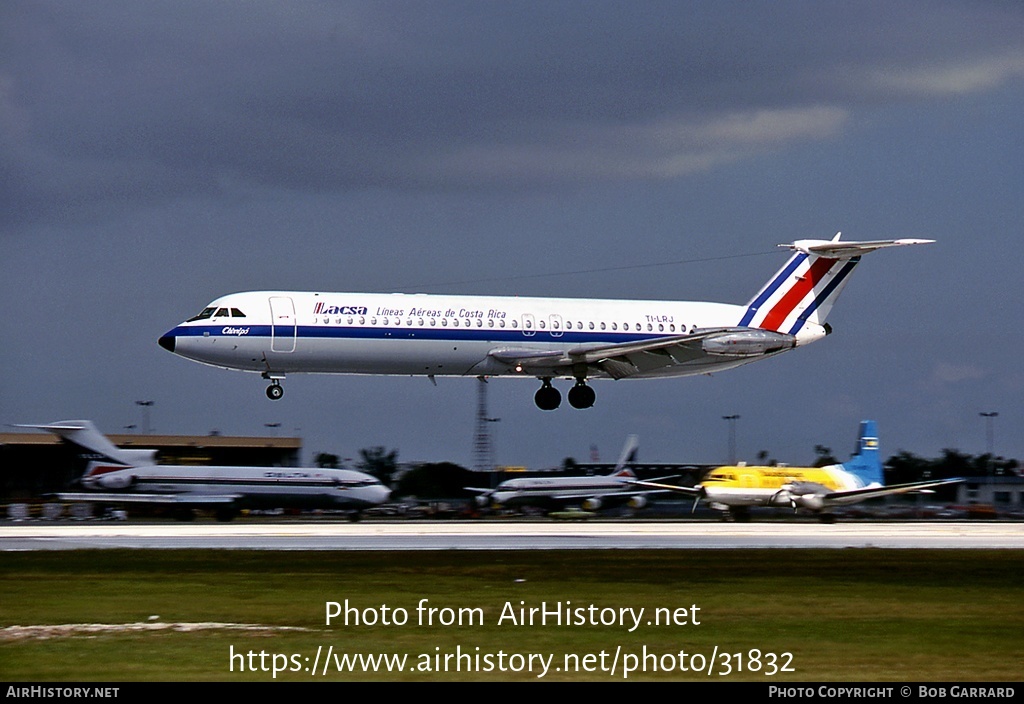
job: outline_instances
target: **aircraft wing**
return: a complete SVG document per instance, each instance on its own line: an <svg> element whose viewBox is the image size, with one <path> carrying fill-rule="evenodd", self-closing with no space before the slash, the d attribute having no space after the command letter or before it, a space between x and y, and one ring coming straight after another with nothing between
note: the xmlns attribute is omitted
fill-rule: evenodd
<svg viewBox="0 0 1024 704"><path fill-rule="evenodd" d="M831 492L821 497L826 505L846 505L877 497L921 491L927 491L935 487L961 483L966 480L960 478L954 478L935 481L909 483L896 485L868 487L859 489Z"/></svg>
<svg viewBox="0 0 1024 704"><path fill-rule="evenodd" d="M164 494L83 492L57 493L57 498L63 501L74 502L101 503L139 503L185 505L220 505L233 503L241 497L235 494L220 495Z"/></svg>
<svg viewBox="0 0 1024 704"><path fill-rule="evenodd" d="M583 364L596 367L615 380L687 363L712 355L731 357L756 356L791 348L796 344L793 336L771 331L741 327L696 330L688 334L667 336L631 342L592 346L582 346L565 350L512 349L504 348L492 350L488 355L504 363L518 365L531 370L551 370Z"/></svg>
<svg viewBox="0 0 1024 704"><path fill-rule="evenodd" d="M610 493L603 493L591 491L563 492L550 495L548 498L553 501L569 501L584 500L592 498L609 499L613 499L618 496L620 500L625 497L658 493L664 493L667 489L654 488L634 491L624 489Z"/></svg>
<svg viewBox="0 0 1024 704"><path fill-rule="evenodd" d="M669 491L684 494L688 496L699 496L703 494L703 489L700 487L690 487L660 483L653 481L649 481L637 480L630 483L640 486L654 488L660 491Z"/></svg>

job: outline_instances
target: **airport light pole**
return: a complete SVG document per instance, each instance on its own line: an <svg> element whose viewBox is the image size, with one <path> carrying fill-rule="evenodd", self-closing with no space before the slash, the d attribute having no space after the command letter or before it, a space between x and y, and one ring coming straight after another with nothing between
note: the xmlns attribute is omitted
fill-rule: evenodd
<svg viewBox="0 0 1024 704"><path fill-rule="evenodd" d="M998 412L981 412L978 414L986 420L986 437L987 463L988 474L993 474L994 460L993 462L994 434L994 418L998 417Z"/></svg>
<svg viewBox="0 0 1024 704"><path fill-rule="evenodd" d="M978 415L986 419L986 444L987 454L991 457L993 453L994 441L994 433L993 424L994 418L998 416L998 412L980 412Z"/></svg>
<svg viewBox="0 0 1024 704"><path fill-rule="evenodd" d="M150 433L150 425L149 421L150 415L150 409L155 403L151 400L147 400L143 401L135 401L136 405L141 406L143 410L143 431L146 435Z"/></svg>
<svg viewBox="0 0 1024 704"><path fill-rule="evenodd" d="M736 464L736 421L741 417L738 415L732 415L722 416L722 419L727 421L729 425L728 439L729 459L730 464Z"/></svg>

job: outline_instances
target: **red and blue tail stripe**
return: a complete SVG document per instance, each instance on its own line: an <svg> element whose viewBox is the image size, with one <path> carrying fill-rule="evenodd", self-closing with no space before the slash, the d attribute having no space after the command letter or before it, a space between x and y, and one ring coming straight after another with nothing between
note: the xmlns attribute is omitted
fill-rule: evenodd
<svg viewBox="0 0 1024 704"><path fill-rule="evenodd" d="M814 323L822 324L831 306L849 275L860 260L859 256L846 259L829 258L806 254L801 252L794 255L786 264L750 302L739 324L746 327L752 327L795 335L816 312Z"/></svg>

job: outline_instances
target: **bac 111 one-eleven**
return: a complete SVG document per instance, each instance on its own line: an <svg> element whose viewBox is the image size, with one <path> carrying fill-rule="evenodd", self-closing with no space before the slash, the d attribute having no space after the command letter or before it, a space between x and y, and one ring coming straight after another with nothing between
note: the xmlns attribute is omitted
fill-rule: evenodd
<svg viewBox="0 0 1024 704"><path fill-rule="evenodd" d="M212 366L258 373L270 382L267 397L278 400L283 394L282 379L294 373L502 377L534 377L542 383L534 399L539 408L552 411L561 404L561 394L551 380L565 378L576 381L567 394L574 408L592 407L596 396L588 381L595 378L634 379L689 376L726 370L783 353L823 338L832 330L824 320L863 254L882 248L933 242L920 239L841 241L839 233L831 240L808 239L780 245L795 253L746 305L698 302L449 295L257 291L228 294L212 302L197 315L174 327L158 340L171 353Z"/></svg>

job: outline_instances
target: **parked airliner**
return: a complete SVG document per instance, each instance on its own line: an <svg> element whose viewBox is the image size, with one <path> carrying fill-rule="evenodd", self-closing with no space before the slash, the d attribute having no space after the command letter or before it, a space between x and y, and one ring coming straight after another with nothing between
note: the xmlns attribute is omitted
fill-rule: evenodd
<svg viewBox="0 0 1024 704"><path fill-rule="evenodd" d="M181 516L190 516L193 508L214 508L218 520L229 521L242 508L325 508L349 510L351 518L358 519L360 510L386 502L391 492L373 476L357 471L340 469L251 466L198 466L160 465L156 463L156 450L119 448L97 430L90 420L72 420L43 425L18 425L48 431L77 447L88 462L84 474L76 481L84 491L59 493L56 497L63 501L114 504L140 503L169 505L181 509Z"/></svg>
<svg viewBox="0 0 1024 704"><path fill-rule="evenodd" d="M334 373L445 376L533 376L542 383L534 399L539 408L552 411L561 404L561 394L550 382L558 377L576 380L567 397L574 408L592 407L596 394L587 382L593 378L632 379L698 375L729 369L778 354L825 337L832 329L824 321L862 254L882 248L933 242L919 239L840 241L840 233L831 240L801 240L781 246L795 253L746 305L697 302L435 295L256 291L225 295L159 338L160 346L183 357L217 367L259 373L270 382L267 397L278 400L284 393L280 382L289 373Z"/></svg>
<svg viewBox="0 0 1024 704"><path fill-rule="evenodd" d="M886 486L880 454L876 421L861 421L857 450L848 462L823 467L755 466L736 465L719 467L711 471L695 487L684 487L648 481L635 481L636 486L665 489L695 497L694 508L700 500L740 521L749 520L749 506L782 507L810 512L825 522L833 522L832 509L883 496L915 492L928 492L936 487L964 482L961 478L909 483Z"/></svg>
<svg viewBox="0 0 1024 704"><path fill-rule="evenodd" d="M530 477L510 479L502 482L494 489L466 487L468 491L477 492L476 502L479 506L496 508L521 506L556 507L575 505L589 511L595 511L601 508L624 504L637 510L647 505L649 494L670 493L668 488L644 488L636 486L637 477L628 465L635 460L638 441L636 435L630 435L613 470L608 475L568 477ZM667 480L673 477L665 477L661 480Z"/></svg>

